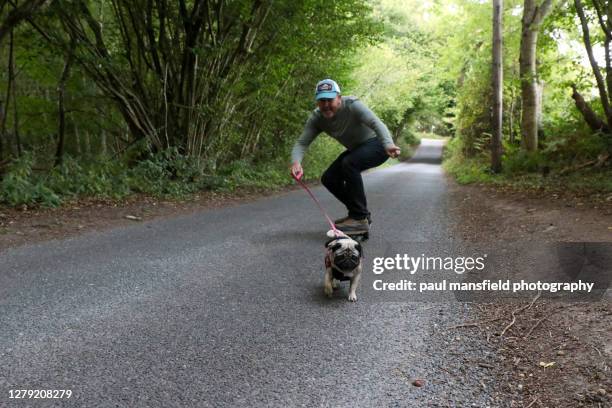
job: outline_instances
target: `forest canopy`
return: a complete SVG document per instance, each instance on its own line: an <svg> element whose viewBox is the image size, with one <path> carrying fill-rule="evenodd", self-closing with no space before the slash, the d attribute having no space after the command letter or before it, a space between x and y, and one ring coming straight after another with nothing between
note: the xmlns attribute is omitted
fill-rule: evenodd
<svg viewBox="0 0 612 408"><path fill-rule="evenodd" d="M64 198L87 196L123 197L133 193L180 195L200 190L244 186L268 187L287 183L289 152L314 105L314 85L322 78L335 78L345 94L360 97L383 119L396 141L407 153L423 137L449 137L448 170L465 180L487 177L492 136L492 2L473 0L425 1L407 0L210 1L200 0L0 0L0 103L0 202L10 205L59 205ZM506 175L551 173L562 176L586 168L604 175L608 171L612 128L612 67L609 49L612 36L611 8L607 1L506 0L503 5L503 170ZM319 138L306 156L306 176L316 179L340 148L325 138ZM612 189L604 176L596 188Z"/></svg>

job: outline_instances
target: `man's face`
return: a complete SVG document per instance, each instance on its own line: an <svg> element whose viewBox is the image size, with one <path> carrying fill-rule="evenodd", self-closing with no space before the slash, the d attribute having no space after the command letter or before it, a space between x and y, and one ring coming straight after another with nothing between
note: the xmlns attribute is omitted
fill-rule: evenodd
<svg viewBox="0 0 612 408"><path fill-rule="evenodd" d="M325 98L317 100L317 105L319 109L325 118L329 119L333 118L338 110L341 106L341 96L337 94L336 98L330 99Z"/></svg>

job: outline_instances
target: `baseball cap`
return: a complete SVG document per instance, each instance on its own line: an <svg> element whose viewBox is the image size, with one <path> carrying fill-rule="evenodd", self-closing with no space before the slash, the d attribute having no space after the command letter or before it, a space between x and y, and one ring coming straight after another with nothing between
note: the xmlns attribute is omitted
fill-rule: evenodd
<svg viewBox="0 0 612 408"><path fill-rule="evenodd" d="M325 98L330 99L336 98L337 95L340 94L340 89L337 83L331 79L325 79L317 83L315 93L315 99L317 100Z"/></svg>

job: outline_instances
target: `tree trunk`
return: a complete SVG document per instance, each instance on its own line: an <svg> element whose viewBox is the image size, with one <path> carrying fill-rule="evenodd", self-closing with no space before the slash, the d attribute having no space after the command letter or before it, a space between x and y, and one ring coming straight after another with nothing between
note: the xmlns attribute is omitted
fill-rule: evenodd
<svg viewBox="0 0 612 408"><path fill-rule="evenodd" d="M585 46L591 67L595 76L596 82L608 127L612 122L612 110L606 86L598 64L594 57L587 18L586 18L581 0L575 0L574 2L581 24L583 37L583 41ZM605 56L609 58L608 54Z"/></svg>
<svg viewBox="0 0 612 408"><path fill-rule="evenodd" d="M80 157L82 156L81 140L78 126L75 124L74 124L74 132L76 148L77 156Z"/></svg>
<svg viewBox="0 0 612 408"><path fill-rule="evenodd" d="M608 132L609 130L608 125L603 121L599 117L591 108L586 102L582 96L577 90L575 83L572 87L573 90L572 97L575 101L575 105L580 112L588 125L593 131L603 131Z"/></svg>
<svg viewBox="0 0 612 408"><path fill-rule="evenodd" d="M103 156L106 156L108 152L107 143L107 131L104 129L101 130L100 140L101 146L100 151Z"/></svg>
<svg viewBox="0 0 612 408"><path fill-rule="evenodd" d="M17 151L17 156L20 157L22 153L21 140L20 141L17 99L16 91L15 68L14 43L14 34L13 30L10 31L9 52L9 68L8 72L9 80L9 91L13 90L12 91L13 107L13 134Z"/></svg>
<svg viewBox="0 0 612 408"><path fill-rule="evenodd" d="M544 86L544 82L541 80L537 80L536 85L536 123L538 135L538 140L543 134L543 106Z"/></svg>
<svg viewBox="0 0 612 408"><path fill-rule="evenodd" d="M521 39L520 54L520 65L521 93L523 104L523 110L521 127L521 131L523 146L527 151L536 151L538 146L537 131L537 123L536 114L537 110L536 85L536 72L535 59L537 40L537 32L532 30L524 25ZM525 12L527 11L528 3L534 3L534 0L525 0Z"/></svg>
<svg viewBox="0 0 612 408"><path fill-rule="evenodd" d="M75 45L73 42L67 56L58 85L58 105L59 119L58 140L56 153L55 164L57 166L61 165L63 160L65 139L65 86L70 74L70 70L74 54L73 50Z"/></svg>
<svg viewBox="0 0 612 408"><path fill-rule="evenodd" d="M493 130L491 142L491 169L496 173L501 172L502 168L501 158L502 152L502 121L503 103L502 105L503 89L502 38L503 29L502 24L503 0L493 0L493 61L492 68L493 72L492 76L493 82L493 121L492 126Z"/></svg>
<svg viewBox="0 0 612 408"><path fill-rule="evenodd" d="M545 0L539 5L536 4L538 0L524 0L524 5L522 23L522 31L520 49L520 72L522 104L523 108L521 124L521 132L524 149L531 152L537 151L538 145L538 116L541 111L541 102L538 96L538 84L536 66L536 54L538 34L542 21L550 11L553 0Z"/></svg>
<svg viewBox="0 0 612 408"><path fill-rule="evenodd" d="M0 130L0 162L4 161L3 160L4 154L4 141L3 143L4 136L4 132ZM2 101L0 99L0 123L2 123L5 116L4 106Z"/></svg>
<svg viewBox="0 0 612 408"><path fill-rule="evenodd" d="M514 144L515 140L515 136L514 134L515 130L514 123L515 119L514 117L516 101L515 89L514 85L510 87L511 92L510 99L510 106L508 111L509 113L509 140L510 144Z"/></svg>
<svg viewBox="0 0 612 408"><path fill-rule="evenodd" d="M84 135L85 148L84 150L86 157L91 157L92 153L91 144L90 134L87 130Z"/></svg>

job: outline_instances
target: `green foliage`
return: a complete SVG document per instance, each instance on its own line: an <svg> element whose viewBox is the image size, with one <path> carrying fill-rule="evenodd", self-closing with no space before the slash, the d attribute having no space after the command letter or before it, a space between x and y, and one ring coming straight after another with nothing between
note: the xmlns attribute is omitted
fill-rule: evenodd
<svg viewBox="0 0 612 408"><path fill-rule="evenodd" d="M522 149L518 148L510 151L507 150L503 158L503 172L509 174L514 174L534 172L540 171L545 164L544 156L540 151L532 152L527 152Z"/></svg>
<svg viewBox="0 0 612 408"><path fill-rule="evenodd" d="M201 21L200 33L188 45L188 31L195 28L194 21L183 21L193 12L194 2L186 2L187 14L180 13L178 2L147 0L141 2L144 9L151 8L153 20L145 13L132 14L133 2L122 0L114 2L84 2L80 8L68 0L53 2L35 21L45 34L44 38L25 21L15 32L15 63L19 73L16 83L18 123L13 123L13 115L7 116L7 133L0 132L2 139L0 160L17 155L16 139L12 136L13 125L19 130L22 150L35 152L38 166L53 170L32 177L65 197L89 195L122 197L133 192L179 195L203 188L248 184L265 185L284 178L290 150L314 104L313 89L315 83L325 77L333 77L343 84L351 83L352 56L359 48L372 43L380 34L382 26L371 17L371 8L366 0L330 0L257 2L241 0L208 10L211 15ZM58 83L66 60L71 51L76 56L65 89L66 121L64 166L52 169L58 140ZM164 153L151 156L139 151L125 164L121 162L124 152L142 143ZM0 70L0 94L6 94L7 71ZM246 175L252 171L263 171L263 177ZM312 175L319 171L319 161L315 160ZM0 63L6 67L6 53L0 56ZM106 161L97 159L108 154Z"/></svg>
<svg viewBox="0 0 612 408"><path fill-rule="evenodd" d="M464 145L465 140L455 137L446 146L444 150L444 157L443 166L445 170L455 177L460 184L466 184L491 181L495 177L489 170L489 166L483 159L482 154L479 158L471 157L467 157L464 153L466 149Z"/></svg>
<svg viewBox="0 0 612 408"><path fill-rule="evenodd" d="M321 137L324 135L320 135L311 145L303 163L304 171L304 175L306 179L319 179L325 170L336 158L344 149L336 142L328 137Z"/></svg>
<svg viewBox="0 0 612 408"><path fill-rule="evenodd" d="M131 168L126 161L111 160L103 156L84 162L67 156L61 165L46 173L36 174L32 169L35 161L32 154L26 154L20 159L13 162L0 182L0 203L12 206L59 206L64 199L76 199L84 197L97 197L119 199L138 193L159 197L174 198L182 198L202 190L221 190L232 191L239 188L256 189L269 189L293 183L284 157L279 157L273 161L263 161L256 163L247 159L234 161L219 168L210 168L209 163L181 154L175 149L168 149L139 160ZM309 157L304 163L307 179L318 179L326 168L341 150L338 144L327 138L319 138L313 145Z"/></svg>
<svg viewBox="0 0 612 408"><path fill-rule="evenodd" d="M344 92L360 98L386 122L405 158L423 134L455 135L447 150L447 167L463 181L500 180L488 173L488 153L491 129L490 120L491 2L459 0L425 2L414 0L326 0L258 2L251 0L230 1L203 21L202 32L187 45L188 25L179 11L180 2L143 0L151 8L153 20L144 13L132 14L133 1L86 2L79 9L72 1L60 0L52 3L34 19L46 36L25 22L15 29L16 106L12 97L5 109L6 131L2 133L1 161L17 157L15 127L21 139L21 151L33 152L13 161L0 183L0 200L7 205L58 205L62 199L87 196L119 198L135 193L177 197L203 189L268 188L289 183L287 165L290 151L314 105L313 88L317 81L328 76L338 80ZM538 43L538 75L544 86L542 129L538 154L523 154L520 145L520 88L518 61L523 0L504 1L504 177L536 178L543 168L557 170L597 158L602 151L610 150L610 136L591 133L572 101L570 84L576 84L596 113L602 114L593 76L581 50L582 37L571 2L560 2L545 21ZM323 135L311 147L304 162L305 178L317 179L343 148ZM58 82L69 52L77 55L65 87L66 123L65 156L62 166L53 167L58 140ZM585 3L595 45L604 41L590 1ZM0 70L0 95L7 95L8 69ZM5 39L0 65L7 68L8 44ZM93 30L98 26L104 27L97 39ZM17 108L18 124L12 111ZM189 10L194 2L184 2Z"/></svg>
<svg viewBox="0 0 612 408"><path fill-rule="evenodd" d="M32 155L26 154L12 162L7 173L0 182L0 202L12 206L39 204L49 207L54 207L59 205L61 201L59 197L49 188L43 184L41 180L37 180L33 175L32 167L33 163Z"/></svg>
<svg viewBox="0 0 612 408"><path fill-rule="evenodd" d="M529 187L549 184L561 170L595 159L609 148L607 135L593 134L576 108L571 97L571 85L575 84L596 113L601 115L603 110L595 95L595 83L583 50L581 31L571 2L557 2L553 12L546 19L537 43L538 79L543 87L542 126L539 133L539 150L535 153L526 153L521 146L521 96L519 72L519 49L521 33L522 1L505 2L504 25L504 113L503 132L504 136L503 175L489 174L491 121L490 109L492 105L490 73L491 67L491 6L489 2L477 2L465 0L456 0L437 6L436 19L441 22L450 19L457 23L450 26L437 24L448 36L439 62L440 73L458 81L455 108L456 139L448 146L445 167L462 182L494 182ZM596 31L600 31L593 12L589 17L593 26L593 43L602 42Z"/></svg>
<svg viewBox="0 0 612 408"><path fill-rule="evenodd" d="M447 109L452 103L453 84L440 78L435 67L440 57L439 48L441 41L435 34L431 26L423 23L430 10L428 5L417 1L377 0L374 4L374 12L384 25L385 29L380 43L366 47L354 57L354 86L348 91L364 100L380 117L390 130L397 144L402 138L406 144L414 144L415 140L412 134L416 131L436 131L444 134L448 128L444 117Z"/></svg>
<svg viewBox="0 0 612 408"><path fill-rule="evenodd" d="M492 99L490 83L490 71L481 65L473 68L468 75L458 93L458 100L456 126L456 135L463 140L462 148L466 157L472 157L483 152L488 145L491 135L490 107L492 103Z"/></svg>
<svg viewBox="0 0 612 408"><path fill-rule="evenodd" d="M194 192L201 188L215 186L215 180L205 176L203 166L197 158L180 154L176 148L172 148L153 155L147 159L139 161L135 167L127 171L128 185L131 191L159 196L165 196L180 197Z"/></svg>
<svg viewBox="0 0 612 408"><path fill-rule="evenodd" d="M140 161L132 169L124 162L102 157L85 162L70 157L66 157L61 165L44 174L36 174L31 170L34 162L32 154L27 154L12 163L0 184L1 202L11 206L29 205L56 206L61 204L62 200L86 197L98 197L120 199L135 193L143 193L163 197L182 197L202 189L220 188L225 181L217 176L205 173L199 162L190 157L178 154L176 149L162 152Z"/></svg>
<svg viewBox="0 0 612 408"><path fill-rule="evenodd" d="M85 162L80 162L71 157L66 157L61 166L54 168L44 180L45 185L47 186L57 194L65 198L75 198L89 196L111 198L122 198L129 194L129 190L125 184L125 169L120 163L102 158L96 160Z"/></svg>

